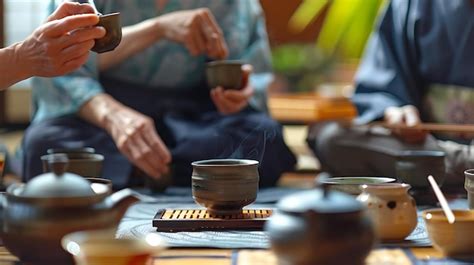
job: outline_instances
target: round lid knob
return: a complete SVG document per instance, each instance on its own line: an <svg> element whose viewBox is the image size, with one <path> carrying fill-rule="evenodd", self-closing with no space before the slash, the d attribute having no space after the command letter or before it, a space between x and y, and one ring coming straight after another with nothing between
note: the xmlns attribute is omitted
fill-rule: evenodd
<svg viewBox="0 0 474 265"><path fill-rule="evenodd" d="M34 178L28 182L20 195L30 197L78 197L93 196L95 194L90 185L89 181L78 175L66 172L68 163L68 158L66 154L51 154L48 158L49 167L52 172L42 174Z"/></svg>
<svg viewBox="0 0 474 265"><path fill-rule="evenodd" d="M329 190L325 187L323 188L318 188L314 190L305 191L286 196L277 203L277 209L290 213L304 213L309 211L313 211L317 213L329 214L334 213L344 213L357 212L362 210L364 205L351 196L341 192Z"/></svg>

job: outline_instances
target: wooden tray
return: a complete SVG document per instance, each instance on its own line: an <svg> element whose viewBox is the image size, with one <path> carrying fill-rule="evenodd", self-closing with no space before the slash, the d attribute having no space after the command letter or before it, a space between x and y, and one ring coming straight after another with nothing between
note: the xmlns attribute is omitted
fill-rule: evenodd
<svg viewBox="0 0 474 265"><path fill-rule="evenodd" d="M204 209L163 209L158 211L153 220L153 226L160 232L200 231L227 230L263 230L264 223L272 214L272 209L253 209L243 210L241 214L218 216L212 216Z"/></svg>

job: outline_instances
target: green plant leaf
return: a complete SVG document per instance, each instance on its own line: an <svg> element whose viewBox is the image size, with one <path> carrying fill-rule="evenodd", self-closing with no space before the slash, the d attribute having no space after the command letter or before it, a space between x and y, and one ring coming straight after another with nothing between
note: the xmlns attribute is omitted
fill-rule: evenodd
<svg viewBox="0 0 474 265"><path fill-rule="evenodd" d="M315 19L319 16L324 7L328 4L329 0L304 0L289 20L288 24L291 31L297 33L302 31Z"/></svg>
<svg viewBox="0 0 474 265"><path fill-rule="evenodd" d="M348 58L359 58L372 31L374 23L383 5L388 0L305 0L299 7L289 22L290 29L296 31L300 31L304 29L314 20L320 15L326 4L331 4L325 18L321 31L316 42L317 47L330 56L338 56Z"/></svg>

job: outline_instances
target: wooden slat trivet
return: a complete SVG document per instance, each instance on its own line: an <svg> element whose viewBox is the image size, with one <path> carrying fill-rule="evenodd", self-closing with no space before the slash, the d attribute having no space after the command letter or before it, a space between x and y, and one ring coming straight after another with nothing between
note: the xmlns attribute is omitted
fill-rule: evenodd
<svg viewBox="0 0 474 265"><path fill-rule="evenodd" d="M165 209L158 211L153 220L153 226L157 228L157 231L164 232L192 231L219 230L262 230L265 221L272 215L272 209L253 209L243 210L240 214L217 216L212 216L204 209Z"/></svg>

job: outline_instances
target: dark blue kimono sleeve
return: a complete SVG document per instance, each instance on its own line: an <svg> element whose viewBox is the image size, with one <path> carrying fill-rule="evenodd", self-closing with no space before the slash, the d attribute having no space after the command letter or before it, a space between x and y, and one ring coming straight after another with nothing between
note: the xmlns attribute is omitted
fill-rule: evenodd
<svg viewBox="0 0 474 265"><path fill-rule="evenodd" d="M379 23L377 31L373 33L366 48L364 56L356 76L356 90L353 97L353 101L357 107L359 115L355 122L359 124L365 123L382 118L386 108L392 106L400 106L408 104L418 105L422 87L417 77L416 60L416 51L414 35L416 24L416 13L409 9L413 1L407 0L392 1L387 7Z"/></svg>

